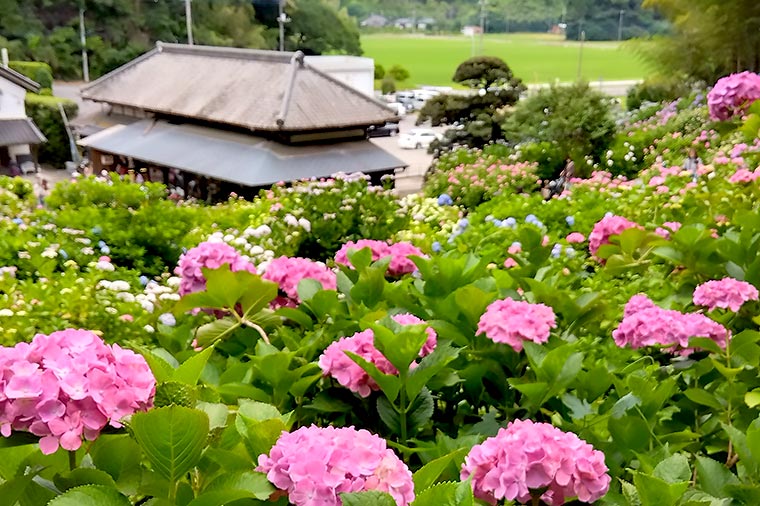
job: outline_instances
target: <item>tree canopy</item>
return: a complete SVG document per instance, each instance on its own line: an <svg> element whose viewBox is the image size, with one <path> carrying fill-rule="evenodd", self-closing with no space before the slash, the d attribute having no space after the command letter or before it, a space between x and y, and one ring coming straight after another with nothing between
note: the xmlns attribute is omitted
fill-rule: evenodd
<svg viewBox="0 0 760 506"><path fill-rule="evenodd" d="M85 8L86 35L91 77L96 77L117 67L151 48L156 41L183 42L187 40L184 0L5 0L0 0L0 45L9 49L11 59L43 61L50 64L57 78L81 78L81 49L79 31L79 8ZM268 0L192 0L192 9L194 42L200 44L267 49L278 48L277 1ZM362 54L355 20L339 7L339 0L287 0L286 11L292 22L286 24L286 50L300 49L310 54Z"/></svg>

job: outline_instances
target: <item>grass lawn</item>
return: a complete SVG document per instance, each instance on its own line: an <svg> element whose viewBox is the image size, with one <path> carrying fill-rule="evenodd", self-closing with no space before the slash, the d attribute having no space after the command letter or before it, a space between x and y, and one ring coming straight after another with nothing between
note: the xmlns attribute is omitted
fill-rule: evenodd
<svg viewBox="0 0 760 506"><path fill-rule="evenodd" d="M401 86L410 87L421 85L451 85L451 79L458 64L472 56L473 40L462 35L438 36L391 34L362 35L361 42L365 56L373 58L387 69L396 63L410 70L411 78ZM574 81L578 73L580 43L565 41L563 37L549 34L490 34L485 37L483 54L502 58L518 76L528 83L552 82L558 79L562 81ZM586 42L583 49L582 76L588 81L640 79L646 76L648 72L646 67L633 52L616 42ZM479 37L474 40L476 52L479 46Z"/></svg>

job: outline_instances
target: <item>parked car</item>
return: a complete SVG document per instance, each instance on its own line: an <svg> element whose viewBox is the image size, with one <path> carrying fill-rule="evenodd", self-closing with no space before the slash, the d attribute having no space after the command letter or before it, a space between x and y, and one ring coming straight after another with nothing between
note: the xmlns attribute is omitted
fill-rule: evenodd
<svg viewBox="0 0 760 506"><path fill-rule="evenodd" d="M396 93L396 101L406 106L407 110L410 110L413 105L413 102L415 98L415 95L413 91L400 91Z"/></svg>
<svg viewBox="0 0 760 506"><path fill-rule="evenodd" d="M430 129L416 128L406 133L400 135L398 142L399 147L406 149L414 149L429 148L430 144L436 139L440 140L443 136Z"/></svg>
<svg viewBox="0 0 760 506"><path fill-rule="evenodd" d="M384 125L378 127L373 125L368 128L367 133L368 137L373 137L394 136L399 133L399 127L398 123L388 122Z"/></svg>
<svg viewBox="0 0 760 506"><path fill-rule="evenodd" d="M392 102L387 104L388 107L395 111L398 116L403 116L405 115L407 111L407 107L403 104L399 102Z"/></svg>

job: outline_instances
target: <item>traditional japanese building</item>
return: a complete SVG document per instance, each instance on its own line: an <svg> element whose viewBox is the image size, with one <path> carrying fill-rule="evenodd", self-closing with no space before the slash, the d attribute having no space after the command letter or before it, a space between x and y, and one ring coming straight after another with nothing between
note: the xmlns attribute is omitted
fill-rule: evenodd
<svg viewBox="0 0 760 506"><path fill-rule="evenodd" d="M25 96L27 92L37 93L40 89L39 84L11 69L3 61L0 65L0 168L7 170L12 164L16 164L20 169L26 172L34 172L36 168L35 146L47 140L32 120L27 117L25 109Z"/></svg>
<svg viewBox="0 0 760 506"><path fill-rule="evenodd" d="M158 43L154 49L99 79L82 89L82 98L103 104L101 113L79 129L85 136L78 144L89 149L94 170L142 171L146 179L160 178L167 184L181 183L187 192L213 181L222 194L228 191L249 193L277 182L325 176L338 172L363 172L375 179L404 167L404 163L367 140L367 128L398 119L396 113L381 102L360 92L305 61L304 54L231 48ZM187 188L190 180L198 180L192 188Z"/></svg>

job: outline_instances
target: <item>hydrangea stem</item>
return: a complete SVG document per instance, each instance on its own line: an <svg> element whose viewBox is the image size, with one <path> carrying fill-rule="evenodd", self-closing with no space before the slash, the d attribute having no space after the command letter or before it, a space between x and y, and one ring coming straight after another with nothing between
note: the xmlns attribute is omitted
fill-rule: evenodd
<svg viewBox="0 0 760 506"><path fill-rule="evenodd" d="M70 471L73 471L76 467L76 452L70 450L66 453L68 453L68 459L69 467Z"/></svg>

